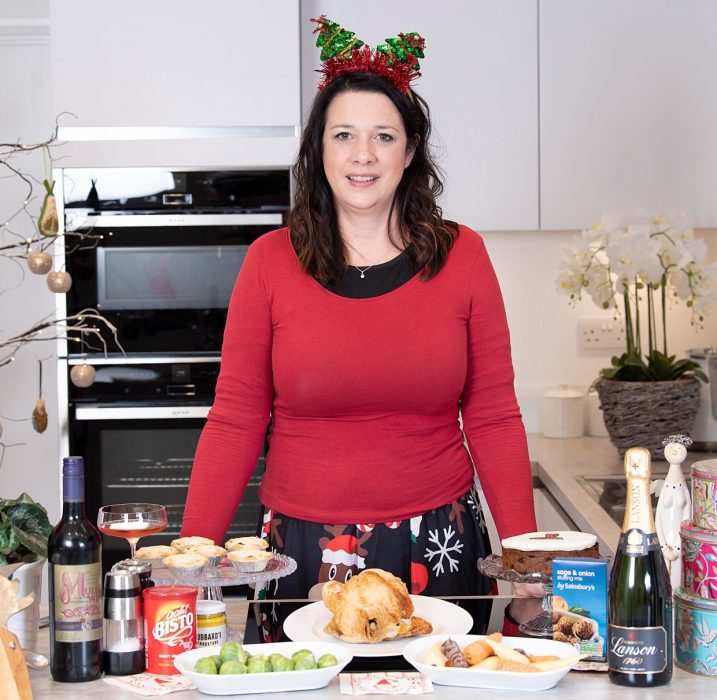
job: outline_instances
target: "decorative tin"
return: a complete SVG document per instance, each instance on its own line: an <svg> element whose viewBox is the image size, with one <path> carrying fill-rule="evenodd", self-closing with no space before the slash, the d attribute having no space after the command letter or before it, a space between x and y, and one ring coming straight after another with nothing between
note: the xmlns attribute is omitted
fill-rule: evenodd
<svg viewBox="0 0 717 700"><path fill-rule="evenodd" d="M681 588L674 592L675 610L675 663L681 669L698 674L717 677L717 601L698 598L689 595Z"/></svg>
<svg viewBox="0 0 717 700"><path fill-rule="evenodd" d="M682 585L687 594L703 598L717 600L717 532L696 527L688 521L683 521L680 530L680 536L682 544Z"/></svg>
<svg viewBox="0 0 717 700"><path fill-rule="evenodd" d="M693 463L691 468L692 484L692 524L699 528L717 531L717 458Z"/></svg>

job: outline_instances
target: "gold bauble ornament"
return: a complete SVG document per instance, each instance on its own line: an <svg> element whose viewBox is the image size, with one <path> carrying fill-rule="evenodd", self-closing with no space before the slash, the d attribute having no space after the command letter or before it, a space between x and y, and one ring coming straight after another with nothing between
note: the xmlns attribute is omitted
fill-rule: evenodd
<svg viewBox="0 0 717 700"><path fill-rule="evenodd" d="M95 381L96 371L94 367L86 364L73 366L70 372L70 379L74 385L80 388L86 388L92 385Z"/></svg>
<svg viewBox="0 0 717 700"><path fill-rule="evenodd" d="M31 272L35 274L42 275L47 274L50 270L52 266L52 257L47 253L43 251L31 251L28 256L27 264Z"/></svg>
<svg viewBox="0 0 717 700"><path fill-rule="evenodd" d="M72 287L72 277L68 272L62 271L56 271L48 274L47 281L48 288L55 293L66 293Z"/></svg>

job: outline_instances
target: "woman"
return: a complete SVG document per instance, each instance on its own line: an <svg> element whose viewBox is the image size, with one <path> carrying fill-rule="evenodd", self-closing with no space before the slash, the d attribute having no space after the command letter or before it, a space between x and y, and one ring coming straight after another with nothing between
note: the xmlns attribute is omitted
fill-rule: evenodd
<svg viewBox="0 0 717 700"><path fill-rule="evenodd" d="M266 509L264 533L274 550L296 558L297 572L274 583L271 593L277 597L305 597L313 586L332 579L345 580L364 568L379 567L401 576L414 594L451 595L487 593L491 583L476 570L476 559L491 551L474 485L474 464L501 537L536 530L526 438L514 392L508 328L499 287L482 240L475 232L443 219L435 198L443 189L428 147L430 124L427 105L414 91L363 61L360 69L328 74L307 122L294 172L298 188L288 227L264 235L251 246L236 283L229 310L216 398L196 453L182 533L222 540L258 456L271 417L270 445L260 497Z"/></svg>

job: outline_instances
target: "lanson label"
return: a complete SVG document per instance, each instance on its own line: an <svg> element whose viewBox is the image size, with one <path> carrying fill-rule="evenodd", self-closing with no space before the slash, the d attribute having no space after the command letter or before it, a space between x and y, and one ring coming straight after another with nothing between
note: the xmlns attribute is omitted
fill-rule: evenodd
<svg viewBox="0 0 717 700"><path fill-rule="evenodd" d="M665 669L667 661L667 634L664 627L649 627L643 628L623 627L615 625L608 625L608 663L611 670L622 672L642 674L653 673L659 673Z"/></svg>

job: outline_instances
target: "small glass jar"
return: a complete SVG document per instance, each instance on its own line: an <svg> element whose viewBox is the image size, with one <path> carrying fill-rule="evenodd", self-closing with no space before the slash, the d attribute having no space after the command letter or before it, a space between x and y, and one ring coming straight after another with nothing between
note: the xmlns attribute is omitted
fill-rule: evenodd
<svg viewBox="0 0 717 700"><path fill-rule="evenodd" d="M197 647L207 647L221 645L225 644L227 640L227 626L226 605L223 601L211 600L197 600Z"/></svg>

